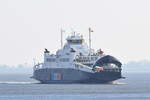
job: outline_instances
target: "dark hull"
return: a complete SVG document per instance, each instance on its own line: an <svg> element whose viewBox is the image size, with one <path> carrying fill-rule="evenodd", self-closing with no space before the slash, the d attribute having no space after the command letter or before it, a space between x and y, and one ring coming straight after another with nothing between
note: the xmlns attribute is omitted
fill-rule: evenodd
<svg viewBox="0 0 150 100"><path fill-rule="evenodd" d="M79 70L73 69L57 68L49 68L45 69L39 69L34 71L34 75L33 78L41 82L42 83L48 84L52 83L51 84L55 83L59 84L60 83L104 83L111 82L113 81L121 78L121 72L105 71L97 72L91 73L93 72L87 72Z"/></svg>

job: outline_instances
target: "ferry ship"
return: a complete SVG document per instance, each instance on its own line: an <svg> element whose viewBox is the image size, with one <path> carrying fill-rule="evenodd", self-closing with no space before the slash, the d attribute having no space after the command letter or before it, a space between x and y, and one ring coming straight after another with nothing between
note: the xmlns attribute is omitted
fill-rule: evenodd
<svg viewBox="0 0 150 100"><path fill-rule="evenodd" d="M113 56L104 54L104 52L100 49L96 51L93 51L95 50L91 48L91 32L93 32L90 27L89 30L89 45L87 45L82 35L80 34L75 33L75 32L66 38L66 42L63 46L63 31L61 31L61 49L57 49L56 54L51 53L49 50L45 49L44 54L44 61L45 62L36 64L33 69L34 70L33 74L33 78L41 82L42 83L46 84L73 83L104 83L111 82L118 79L122 78L121 72L122 70L121 66L122 66L121 62L114 57Z"/></svg>

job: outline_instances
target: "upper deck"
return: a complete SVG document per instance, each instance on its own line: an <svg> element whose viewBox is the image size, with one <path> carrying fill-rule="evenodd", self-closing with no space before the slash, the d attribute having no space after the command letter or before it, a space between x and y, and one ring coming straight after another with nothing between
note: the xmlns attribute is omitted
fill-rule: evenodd
<svg viewBox="0 0 150 100"><path fill-rule="evenodd" d="M63 67L64 66L71 66L72 63L77 62L88 65L92 65L100 56L101 55L97 52L94 52L94 50L90 50L86 43L85 42L85 41L82 35L78 34L74 34L70 36L69 35L66 39L66 42L62 49L57 50L56 54L51 54L47 51L45 51L44 56L44 62L45 66L50 67L59 66Z"/></svg>

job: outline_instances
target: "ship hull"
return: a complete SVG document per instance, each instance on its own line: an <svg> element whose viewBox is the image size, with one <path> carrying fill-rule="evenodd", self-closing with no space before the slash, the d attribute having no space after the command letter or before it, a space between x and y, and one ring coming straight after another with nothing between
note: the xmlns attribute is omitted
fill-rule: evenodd
<svg viewBox="0 0 150 100"><path fill-rule="evenodd" d="M73 69L67 68L69 69L61 68L46 68L44 69L38 69L34 71L34 75L33 78L41 82L41 83L48 84L54 84L75 83L104 83L111 82L113 81L121 78L121 72L108 71L94 72L88 72L75 69Z"/></svg>

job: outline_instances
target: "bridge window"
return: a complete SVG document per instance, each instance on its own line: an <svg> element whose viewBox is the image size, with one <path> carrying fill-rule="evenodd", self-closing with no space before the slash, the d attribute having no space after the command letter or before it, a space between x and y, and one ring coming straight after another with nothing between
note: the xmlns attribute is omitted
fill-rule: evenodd
<svg viewBox="0 0 150 100"><path fill-rule="evenodd" d="M68 40L68 43L77 44L82 44L83 42L83 40Z"/></svg>

